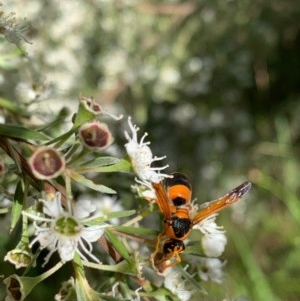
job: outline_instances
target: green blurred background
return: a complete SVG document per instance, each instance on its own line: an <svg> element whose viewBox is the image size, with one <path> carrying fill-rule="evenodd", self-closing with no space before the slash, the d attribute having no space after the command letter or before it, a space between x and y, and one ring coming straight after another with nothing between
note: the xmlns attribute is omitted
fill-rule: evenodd
<svg viewBox="0 0 300 301"><path fill-rule="evenodd" d="M166 155L171 171L180 171L189 175L194 187L194 195L200 203L215 198L248 179L254 184L251 193L242 201L221 213L217 221L227 230L228 244L223 258L227 260L225 280L222 285L211 283L202 284L209 294L201 300L242 300L265 301L273 300L300 301L300 207L298 198L300 191L299 171L300 117L300 10L299 0L269 0L137 1L80 0L74 1L34 0L28 1L10 0L1 7L5 11L15 11L19 19L26 18L29 25L26 36L32 44L26 44L27 57L18 58L15 54L16 47L8 46L1 39L2 73L0 88L3 97L26 103L38 96L45 110L58 111L58 103L77 108L78 95L93 96L108 110L131 115L143 131L148 131L153 152L157 155ZM122 145L124 138L120 129L117 139Z"/></svg>

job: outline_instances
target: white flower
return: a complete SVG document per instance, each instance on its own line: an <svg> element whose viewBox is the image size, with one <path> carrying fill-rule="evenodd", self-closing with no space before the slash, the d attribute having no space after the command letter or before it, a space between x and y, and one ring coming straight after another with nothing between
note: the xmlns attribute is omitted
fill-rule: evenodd
<svg viewBox="0 0 300 301"><path fill-rule="evenodd" d="M155 201L157 197L155 192L152 188L147 187L144 185L132 185L131 187L133 192L137 193L138 196L145 199L150 202Z"/></svg>
<svg viewBox="0 0 300 301"><path fill-rule="evenodd" d="M223 277L223 273L222 269L225 263L220 260L221 259L215 258L203 258L202 260L201 258L202 264L202 270L199 271L199 276L202 280L206 281L210 279L211 280L217 283L222 283Z"/></svg>
<svg viewBox="0 0 300 301"><path fill-rule="evenodd" d="M82 252L86 254L95 261L100 262L91 252L92 248L91 242L94 242L100 238L103 234L105 225L87 226L84 224L97 216L91 214L95 213L96 207L88 205L88 207L86 202L77 202L75 205L73 210L70 209L66 211L62 206L61 201L61 196L60 192L57 192L52 200L40 200L43 205L43 215L33 214L23 211L23 214L34 220L34 225L36 229L36 236L31 243L30 247L38 241L41 249L49 248L49 253L46 257L43 266L47 263L54 252L57 250L62 261L69 261L74 258L75 252L79 253L80 257L87 261L86 257Z"/></svg>
<svg viewBox="0 0 300 301"><path fill-rule="evenodd" d="M215 221L217 214L213 214L202 221L198 224L193 227L193 229L197 229L204 235L201 241L202 243L203 250L205 254L206 255L212 257L217 257L221 255L224 251L225 247L227 243L227 239L223 227L219 226L215 223Z"/></svg>
<svg viewBox="0 0 300 301"><path fill-rule="evenodd" d="M171 268L170 268L166 270L164 282L164 286L168 289L182 301L186 301L190 299L194 291L185 287L186 283L182 278L180 273L176 271L175 271Z"/></svg>
<svg viewBox="0 0 300 301"><path fill-rule="evenodd" d="M97 209L98 214L102 216L110 213L115 212L123 211L124 209L121 203L117 201L116 197L112 197L107 195L104 195L100 197L94 198L90 196L85 195L80 197L80 202L83 202L83 204L86 204L86 208L91 208L92 205L96 212ZM111 224L116 225L118 224L118 219L113 219L109 221ZM89 198L89 200L86 199ZM90 200L92 199L93 201Z"/></svg>
<svg viewBox="0 0 300 301"><path fill-rule="evenodd" d="M125 130L125 136L128 141L125 145L127 153L131 160L132 165L135 172L139 178L138 182L147 186L147 187L151 187L151 182L155 183L159 183L162 179L170 176L166 174L161 174L159 171L163 170L169 166L167 165L160 167L151 167L151 163L164 159L166 157L159 157L153 156L152 152L149 146L150 142L143 142L148 134L146 132L143 136L138 143L137 133L139 129L137 126L132 124L130 116L128 120L129 127L131 131L132 137Z"/></svg>
<svg viewBox="0 0 300 301"><path fill-rule="evenodd" d="M218 257L224 252L226 244L227 244L227 239L224 233L213 233L215 234L210 234L204 235L204 236L201 241L202 243L203 250L205 254L206 255L212 257Z"/></svg>
<svg viewBox="0 0 300 301"><path fill-rule="evenodd" d="M26 38L24 33L28 30L29 26L26 24L26 20L19 22L17 20L14 12L12 12L8 14L3 14L3 12L2 11L0 22L1 33L5 36L8 41L15 44L19 47L20 47L21 42L24 41L28 43L30 43Z"/></svg>
<svg viewBox="0 0 300 301"><path fill-rule="evenodd" d="M117 201L118 200L114 197L108 196L103 196L97 199L99 200L94 204L96 205L98 210L104 215L104 214L108 214L112 212L115 212L124 210L124 209L121 203Z"/></svg>

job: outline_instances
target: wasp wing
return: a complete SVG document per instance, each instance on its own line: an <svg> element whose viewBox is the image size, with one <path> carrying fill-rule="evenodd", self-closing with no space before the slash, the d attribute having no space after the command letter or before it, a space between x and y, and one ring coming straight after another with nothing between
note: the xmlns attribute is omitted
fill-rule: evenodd
<svg viewBox="0 0 300 301"><path fill-rule="evenodd" d="M205 203L201 205L200 210L195 216L193 219L193 225L194 225L200 222L209 216L220 211L229 205L236 202L242 198L250 189L251 187L251 183L249 182L244 182L244 183L238 186L223 196L215 200Z"/></svg>
<svg viewBox="0 0 300 301"><path fill-rule="evenodd" d="M152 183L152 185L156 193L156 201L158 205L160 210L163 214L165 219L169 220L172 215L176 211L174 206L170 204L169 200L164 187L161 183Z"/></svg>

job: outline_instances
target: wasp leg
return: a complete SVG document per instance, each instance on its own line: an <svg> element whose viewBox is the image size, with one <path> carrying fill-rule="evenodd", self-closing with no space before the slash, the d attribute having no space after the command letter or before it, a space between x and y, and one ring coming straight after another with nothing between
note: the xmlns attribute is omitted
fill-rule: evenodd
<svg viewBox="0 0 300 301"><path fill-rule="evenodd" d="M169 268L181 262L181 259L180 254L184 251L185 247L183 242L179 240L169 239L164 244L163 249L163 253L156 253L153 260L154 264L154 265L158 270L161 273L168 268Z"/></svg>
<svg viewBox="0 0 300 301"><path fill-rule="evenodd" d="M156 244L154 252L152 253L150 259L152 262L153 264L155 261L155 257L159 254L161 253L158 252L162 238L165 234L164 232L163 232L159 234L156 241Z"/></svg>

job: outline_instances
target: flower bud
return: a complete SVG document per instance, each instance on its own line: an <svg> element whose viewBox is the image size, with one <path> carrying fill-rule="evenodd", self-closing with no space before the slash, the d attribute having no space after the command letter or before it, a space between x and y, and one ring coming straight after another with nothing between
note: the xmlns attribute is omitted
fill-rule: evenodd
<svg viewBox="0 0 300 301"><path fill-rule="evenodd" d="M55 295L55 301L61 301L76 300L76 293L75 286L75 282L73 277L72 277L67 281L65 281L63 282L59 292Z"/></svg>
<svg viewBox="0 0 300 301"><path fill-rule="evenodd" d="M123 115L117 116L108 112L104 111L100 105L95 101L94 97L87 97L81 96L80 99L80 103L82 103L83 104L85 109L90 112L96 116L107 116L116 120L119 120L123 118Z"/></svg>
<svg viewBox="0 0 300 301"><path fill-rule="evenodd" d="M28 285L28 289L26 289L26 285L24 285L22 279L18 275L14 274L3 280L4 284L6 284L6 288L7 294L6 300L11 301L20 301L24 300L27 295L29 294L33 287L32 285Z"/></svg>
<svg viewBox="0 0 300 301"><path fill-rule="evenodd" d="M100 105L95 101L94 97L87 97L81 96L80 98L80 102L84 105L87 110L95 114L99 114L102 110Z"/></svg>
<svg viewBox="0 0 300 301"><path fill-rule="evenodd" d="M64 158L58 151L51 147L41 147L36 150L29 160L29 165L33 174L36 178L41 180L50 179L54 178L60 175L63 171L65 167L65 162Z"/></svg>
<svg viewBox="0 0 300 301"><path fill-rule="evenodd" d="M92 150L99 150L107 148L113 141L113 138L110 131L109 131L108 127L105 123L93 122L91 123L87 123L81 126L79 130L79 136L81 140L85 147Z"/></svg>
<svg viewBox="0 0 300 301"><path fill-rule="evenodd" d="M12 264L15 265L16 269L23 267L27 267L32 261L33 257L32 253L26 250L22 249L17 249L17 248L8 252L4 258L4 261L8 261Z"/></svg>
<svg viewBox="0 0 300 301"><path fill-rule="evenodd" d="M60 269L63 264L64 263L60 262L53 267L44 273L38 276L34 277L21 277L15 274L12 275L3 280L3 282L6 286L6 290L7 294L6 301L23 301L30 293L34 287L42 281L50 276L59 269Z"/></svg>

